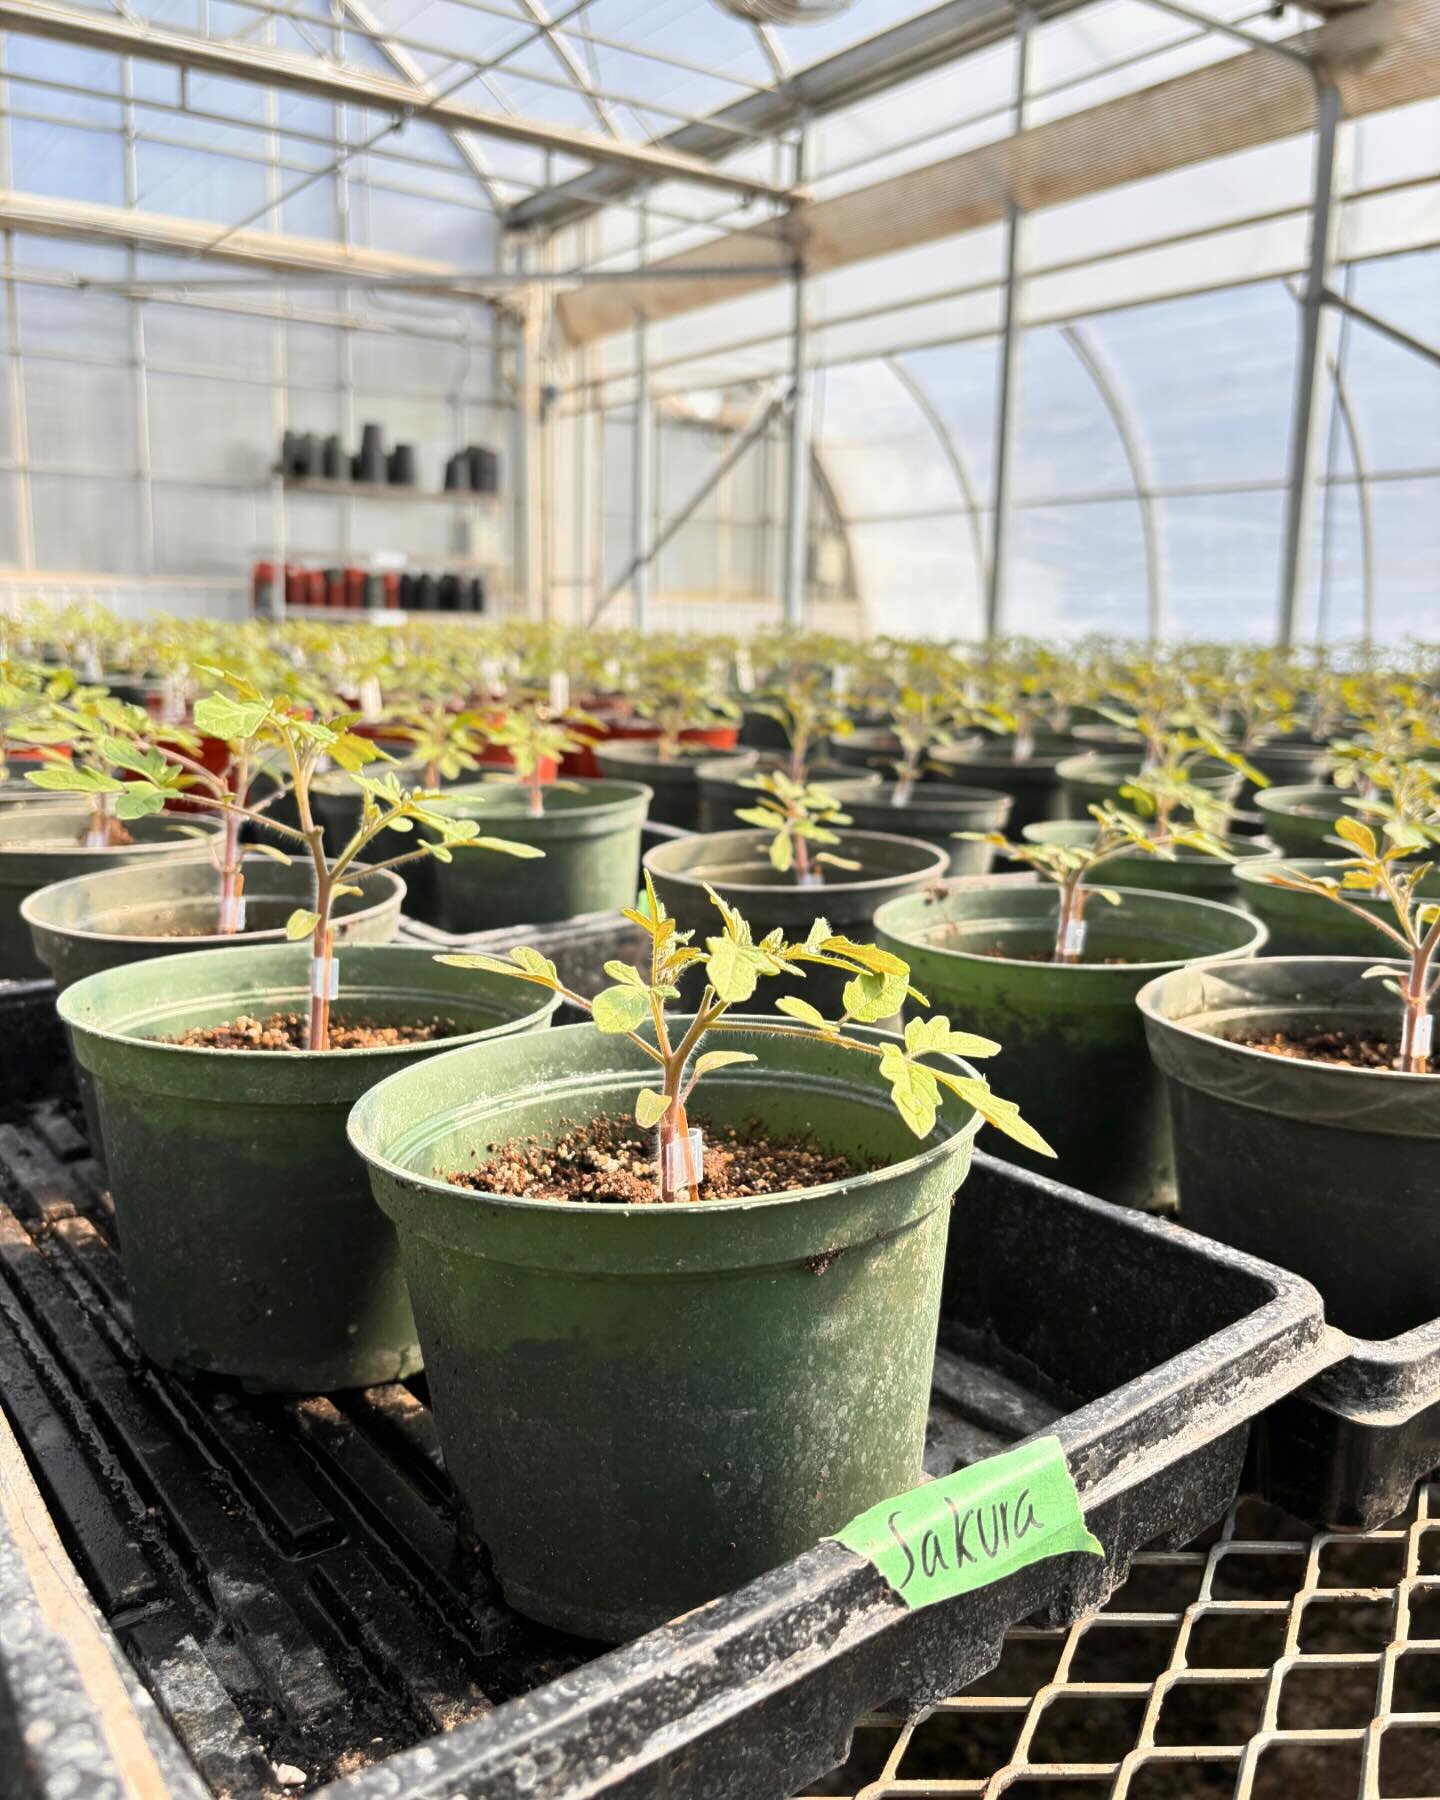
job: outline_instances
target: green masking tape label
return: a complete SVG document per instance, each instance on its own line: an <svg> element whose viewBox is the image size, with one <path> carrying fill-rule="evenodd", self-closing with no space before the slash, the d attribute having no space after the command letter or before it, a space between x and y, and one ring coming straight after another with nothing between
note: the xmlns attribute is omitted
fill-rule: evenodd
<svg viewBox="0 0 1440 1800"><path fill-rule="evenodd" d="M989 1584L1033 1563L1068 1551L1104 1555L1103 1547L1086 1529L1075 1487L1058 1438L1049 1435L878 1504L849 1523L834 1538L872 1563L909 1608L918 1609Z"/></svg>

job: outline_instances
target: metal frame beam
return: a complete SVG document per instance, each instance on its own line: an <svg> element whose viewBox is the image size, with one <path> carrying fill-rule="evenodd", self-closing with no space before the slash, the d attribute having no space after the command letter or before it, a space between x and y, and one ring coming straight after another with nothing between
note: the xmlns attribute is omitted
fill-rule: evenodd
<svg viewBox="0 0 1440 1800"><path fill-rule="evenodd" d="M807 588L812 396L813 377L809 333L808 280L802 245L798 245L792 271L791 384L785 525L785 560L782 618L787 628L799 630L803 623ZM794 172L797 186L804 183L809 139L808 125L802 122L796 138Z"/></svg>
<svg viewBox="0 0 1440 1800"><path fill-rule="evenodd" d="M477 107L452 97L438 98L424 86L268 47L210 38L143 23L132 18L81 10L43 0L0 0L0 28L241 81L260 83L406 119L421 118L438 125L532 146L623 170L628 179L677 180L788 204L795 197L790 189L731 172L664 145L634 142L536 119Z"/></svg>
<svg viewBox="0 0 1440 1800"><path fill-rule="evenodd" d="M814 119L854 105L900 83L917 78L1012 36L1015 16L1011 0L948 0L924 13L900 23L807 68L790 73L782 86L738 98L702 120L678 128L657 141L657 146L688 156L708 159L726 156L756 137L777 136L805 119ZM627 195L633 179L617 170L596 170L520 201L507 221L518 229L555 229ZM1037 18L1052 19L1078 9L1087 0L1038 0L1032 9Z"/></svg>
<svg viewBox="0 0 1440 1800"><path fill-rule="evenodd" d="M1316 469L1320 447L1322 409L1316 404L1318 387L1327 363L1326 337L1329 311L1326 303L1335 257L1339 215L1335 184L1339 129L1342 119L1342 96L1334 85L1317 81L1313 193L1309 261L1301 308L1301 326L1291 425L1286 508L1279 596L1278 645L1284 649L1294 647L1308 567Z"/></svg>
<svg viewBox="0 0 1440 1800"><path fill-rule="evenodd" d="M1407 332L1358 304L1347 295L1327 287L1322 295L1326 305L1336 308L1403 348L1436 364L1440 364L1440 348Z"/></svg>
<svg viewBox="0 0 1440 1800"><path fill-rule="evenodd" d="M1001 635L1012 522L1012 465L1017 392L1024 223L1023 209L1011 191L1005 198L1004 286L994 445L991 553L986 594L984 636L988 643ZM1016 62L1012 130L1017 137L1026 127L1031 15L1025 7L1017 7L1014 16Z"/></svg>

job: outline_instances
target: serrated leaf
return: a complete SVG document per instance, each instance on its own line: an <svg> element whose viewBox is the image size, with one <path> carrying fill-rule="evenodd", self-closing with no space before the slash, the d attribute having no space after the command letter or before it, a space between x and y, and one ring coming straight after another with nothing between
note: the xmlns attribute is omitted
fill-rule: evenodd
<svg viewBox="0 0 1440 1800"><path fill-rule="evenodd" d="M122 821L135 820L161 813L165 804L165 796L156 790L138 784L129 784L115 801L115 816Z"/></svg>
<svg viewBox="0 0 1440 1800"><path fill-rule="evenodd" d="M718 998L728 1004L742 1003L754 994L760 975L771 968L770 959L756 947L728 936L706 939L708 953L706 963L708 979Z"/></svg>
<svg viewBox="0 0 1440 1800"><path fill-rule="evenodd" d="M637 1095L635 1110L636 1121L644 1128L651 1128L657 1125L670 1109L672 1102L670 1097L656 1090L641 1089Z"/></svg>
<svg viewBox="0 0 1440 1800"><path fill-rule="evenodd" d="M693 1074L696 1079L717 1069L738 1064L753 1063L759 1060L754 1054L735 1051L713 1051L704 1054L697 1058L693 1066Z"/></svg>
<svg viewBox="0 0 1440 1800"><path fill-rule="evenodd" d="M904 1033L907 1050L913 1057L934 1051L963 1056L986 1057L999 1053L1001 1046L996 1042L978 1035L952 1030L947 1016L937 1015L928 1019L911 1019L906 1023Z"/></svg>
<svg viewBox="0 0 1440 1800"><path fill-rule="evenodd" d="M124 785L115 779L96 772L65 765L27 772L25 779L31 785L49 791L67 791L91 793L118 793Z"/></svg>
<svg viewBox="0 0 1440 1800"><path fill-rule="evenodd" d="M805 948L809 950L818 950L832 936L828 921L822 917L813 920L805 940Z"/></svg>
<svg viewBox="0 0 1440 1800"><path fill-rule="evenodd" d="M286 937L292 941L298 941L312 935L319 922L319 914L311 910L297 909L288 918L286 924Z"/></svg>
<svg viewBox="0 0 1440 1800"><path fill-rule="evenodd" d="M228 742L236 742L255 736L269 713L269 706L262 700L235 700L221 694L215 693L197 701L192 712L195 729L204 735Z"/></svg>
<svg viewBox="0 0 1440 1800"><path fill-rule="evenodd" d="M640 1023L650 1015L650 1003L648 995L642 989L625 985L617 985L602 990L593 997L591 1004L593 1022L600 1032L612 1035L626 1034L635 1030Z"/></svg>
<svg viewBox="0 0 1440 1800"><path fill-rule="evenodd" d="M943 1084L969 1103L984 1119L1013 1140L1037 1154L1053 1158L1056 1153L1041 1135L1022 1118L1017 1104L994 1094L982 1078L956 1078L941 1072L938 1077Z"/></svg>
<svg viewBox="0 0 1440 1800"><path fill-rule="evenodd" d="M886 1044L881 1055L880 1074L890 1085L892 1100L903 1121L917 1137L927 1137L934 1127L939 1105L939 1087L934 1073L925 1066L912 1061L894 1044Z"/></svg>
<svg viewBox="0 0 1440 1800"><path fill-rule="evenodd" d="M845 987L843 994L845 1010L851 1017L870 1024L891 1017L901 1009L909 991L908 969L902 965L902 973L864 971L852 977Z"/></svg>

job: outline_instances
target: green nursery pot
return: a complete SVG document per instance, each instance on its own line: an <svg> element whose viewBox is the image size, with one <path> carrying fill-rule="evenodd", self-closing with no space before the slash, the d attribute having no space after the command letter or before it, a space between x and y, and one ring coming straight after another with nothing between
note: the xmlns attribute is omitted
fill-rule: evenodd
<svg viewBox="0 0 1440 1800"><path fill-rule="evenodd" d="M268 1052L191 1048L154 1041L194 1026L308 1007L310 946L201 951L115 968L74 983L57 1000L75 1055L94 1080L136 1332L147 1355L167 1369L228 1374L261 1391L317 1392L400 1379L420 1368L420 1356L394 1234L370 1202L363 1170L350 1153L344 1130L349 1109L372 1084L459 1042L513 1037L545 1025L557 1002L517 982L447 968L422 948L348 944L338 957L342 986L334 1013L399 1024L444 1016L456 1030L438 1042L356 1051Z"/></svg>
<svg viewBox="0 0 1440 1800"><path fill-rule="evenodd" d="M1329 785L1316 784L1306 786L1273 787L1257 792L1255 803L1265 821L1264 831L1271 842L1283 856L1312 857L1341 853L1333 836L1337 819L1354 815L1345 792Z"/></svg>
<svg viewBox="0 0 1440 1800"><path fill-rule="evenodd" d="M1341 873L1333 859L1277 857L1272 853L1237 870L1241 905L1264 923L1269 934L1266 956L1366 956L1383 959L1391 953L1391 944L1376 926L1367 924L1339 905L1316 896L1272 886L1266 877L1289 869L1304 875L1338 879ZM1378 920L1394 923L1393 909L1383 897L1351 889L1344 898ZM1419 891L1426 897L1440 897L1440 873L1433 871L1424 880Z"/></svg>
<svg viewBox="0 0 1440 1800"><path fill-rule="evenodd" d="M1194 851L1178 850L1171 859L1139 852L1118 856L1102 865L1097 878L1101 886L1113 881L1129 888L1156 890L1218 900L1228 904L1241 904L1237 881L1237 866L1273 856L1273 849L1263 841L1232 836L1221 839L1234 862ZM1028 843L1055 843L1065 847L1084 848L1093 842L1096 829L1095 821L1046 821L1025 827L1021 835Z"/></svg>
<svg viewBox="0 0 1440 1800"><path fill-rule="evenodd" d="M996 1038L1005 1048L998 1087L1057 1151L1053 1164L1007 1142L1004 1155L1114 1203L1150 1208L1166 1196L1174 1179L1163 1093L1151 1066L1135 995L1158 972L1184 964L1253 955L1265 942L1265 926L1234 907L1180 895L1121 889L1116 907L1093 895L1086 906L1086 962L1067 964L1020 959L1054 945L1059 891L1052 884L1000 876L983 885L891 901L876 914L876 942L909 962L913 987L927 996L929 1012L947 1013L960 1027ZM1132 960L1110 965L1112 955Z"/></svg>
<svg viewBox="0 0 1440 1800"><path fill-rule="evenodd" d="M633 905L638 882L641 830L651 798L650 788L631 782L591 781L544 789L544 814L532 817L527 810L528 792L513 783L474 784L450 790L444 802L445 809L478 821L485 833L542 849L544 858L522 859L480 850L457 850L448 864L426 860L410 867L422 873L409 875L412 914L445 931L464 934L515 924L540 924Z"/></svg>
<svg viewBox="0 0 1440 1800"><path fill-rule="evenodd" d="M1056 766L1061 789L1061 815L1068 820L1082 822L1090 820L1089 807L1094 804L1126 804L1122 795L1123 787L1140 774L1139 760L1134 753L1103 755L1088 753L1067 758ZM1218 759L1205 759L1199 763L1191 778L1192 785L1218 798L1238 797L1242 783L1239 773Z"/></svg>
<svg viewBox="0 0 1440 1800"><path fill-rule="evenodd" d="M1440 1315L1440 1209L1436 1205L1436 1172L1440 1159L1440 1073L1422 1075L1324 1064L1275 1055L1230 1040L1242 1034L1323 1027L1379 1031L1394 1043L1399 1034L1399 1003L1364 972L1375 966L1374 953L1359 957L1284 957L1179 971L1147 984L1138 997L1152 1055L1167 1081L1173 1118L1182 1223L1294 1271L1320 1288L1329 1321L1368 1340L1390 1340Z"/></svg>
<svg viewBox="0 0 1440 1800"><path fill-rule="evenodd" d="M201 859L211 875L208 841L219 831L219 820L190 815L180 817L162 814L126 822L133 844L103 848L85 848L82 839L88 814L70 807L23 807L0 813L0 979L44 978L47 970L33 948L30 928L20 914L21 903L35 891L79 876L130 866L172 865Z"/></svg>
<svg viewBox="0 0 1440 1800"><path fill-rule="evenodd" d="M285 924L292 912L312 904L313 880L308 864L286 867L255 856L244 862L245 931L229 936L215 932L219 877L209 860L124 867L56 883L28 896L20 907L37 955L61 990L88 975L142 960L202 950L286 943ZM367 874L360 870L348 876L363 892L338 898L332 907L337 940L385 943L396 934L406 890L404 882L390 870Z"/></svg>
<svg viewBox="0 0 1440 1800"><path fill-rule="evenodd" d="M840 801L855 830L863 832L900 832L908 837L933 844L947 854L947 876L986 874L992 866L995 851L991 845L957 838L955 833L1003 831L1013 804L1008 795L981 788L968 788L944 782L929 781L917 784L904 804L896 804L897 782L853 783L846 781L829 784L829 791Z"/></svg>
<svg viewBox="0 0 1440 1800"><path fill-rule="evenodd" d="M828 870L821 885L799 886L793 873L778 872L768 860L769 835L753 829L691 836L655 847L643 859L661 901L682 932L694 930L697 946L723 929L720 915L706 891L707 885L740 911L758 941L778 925L789 940L804 939L814 919L824 917L835 930L859 942L874 942L872 922L881 903L932 885L945 875L949 854L919 840L897 836L841 830L831 853L862 864L860 871ZM776 977L764 980L756 994L754 1010L773 1010L780 996L803 997L829 1017L838 1016L847 975L814 965L802 978ZM699 1005L704 977L699 969L687 971L680 985L687 1004Z"/></svg>
<svg viewBox="0 0 1440 1800"><path fill-rule="evenodd" d="M613 739L601 742L594 752L603 777L627 783L642 783L651 790L648 818L653 822L691 831L703 828L700 817L699 775L702 768L717 764L740 772L757 761L756 751L744 748L726 752L701 744L681 745L678 753L662 759L657 741Z"/></svg>
<svg viewBox="0 0 1440 1800"><path fill-rule="evenodd" d="M919 1482L951 1198L967 1173L977 1118L952 1099L929 1139L917 1140L897 1119L871 1058L812 1039L726 1033L725 1044L762 1060L707 1076L694 1109L709 1130L730 1123L780 1139L801 1135L872 1170L807 1191L734 1202L632 1206L524 1201L455 1188L444 1176L475 1164L487 1144L533 1134L547 1139L581 1121L628 1117L654 1069L633 1045L580 1024L497 1047L483 1043L405 1072L371 1090L350 1115L351 1142L368 1165L375 1196L398 1230L447 1469L513 1607L568 1632L613 1641L637 1635L795 1556L872 1504Z"/></svg>
<svg viewBox="0 0 1440 1800"><path fill-rule="evenodd" d="M1036 736L1030 757L1016 761L1013 754L1013 738L983 737L978 742L939 748L932 753L931 760L946 771L946 779L968 787L980 787L1008 794L1013 800L1008 829L1019 832L1026 824L1054 816L1060 804L1060 786L1057 772L1060 762L1075 754L1074 740L1067 736Z"/></svg>
<svg viewBox="0 0 1440 1800"><path fill-rule="evenodd" d="M714 833L736 829L738 809L755 806L761 797L756 789L742 786L743 779L764 773L789 772L788 757L783 754L758 753L742 768L733 761L706 759L697 770L699 832ZM809 763L808 782L833 790L839 782L847 783L847 792L878 786L882 778L879 771L863 771L829 759Z"/></svg>

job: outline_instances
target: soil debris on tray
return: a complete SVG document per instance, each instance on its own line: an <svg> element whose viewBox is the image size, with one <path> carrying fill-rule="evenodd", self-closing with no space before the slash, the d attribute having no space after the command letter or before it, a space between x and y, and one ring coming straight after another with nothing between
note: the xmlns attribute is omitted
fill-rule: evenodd
<svg viewBox="0 0 1440 1800"><path fill-rule="evenodd" d="M308 1014L277 1011L261 1019L245 1014L217 1025L193 1027L178 1035L162 1037L155 1041L185 1047L283 1052L306 1050L309 1024ZM330 1050L372 1049L430 1042L456 1034L458 1028L452 1020L442 1018L399 1024L380 1024L369 1020L332 1017L329 1028Z"/></svg>
<svg viewBox="0 0 1440 1800"><path fill-rule="evenodd" d="M1379 1070L1395 1070L1399 1059L1399 1044L1394 1038L1318 1026L1311 1031L1298 1033L1280 1030L1238 1036L1230 1040L1246 1047L1279 1056L1340 1066Z"/></svg>
<svg viewBox="0 0 1440 1800"><path fill-rule="evenodd" d="M655 1178L655 1134L641 1131L632 1121L600 1120L571 1129L554 1141L532 1137L485 1145L486 1159L473 1169L450 1171L445 1178L452 1184L481 1192L547 1201L643 1205L660 1203ZM865 1171L844 1155L826 1152L811 1140L770 1141L743 1134L733 1126L715 1128L691 1118L705 1130L704 1180L699 1189L701 1201L724 1201L795 1191L850 1177Z"/></svg>

